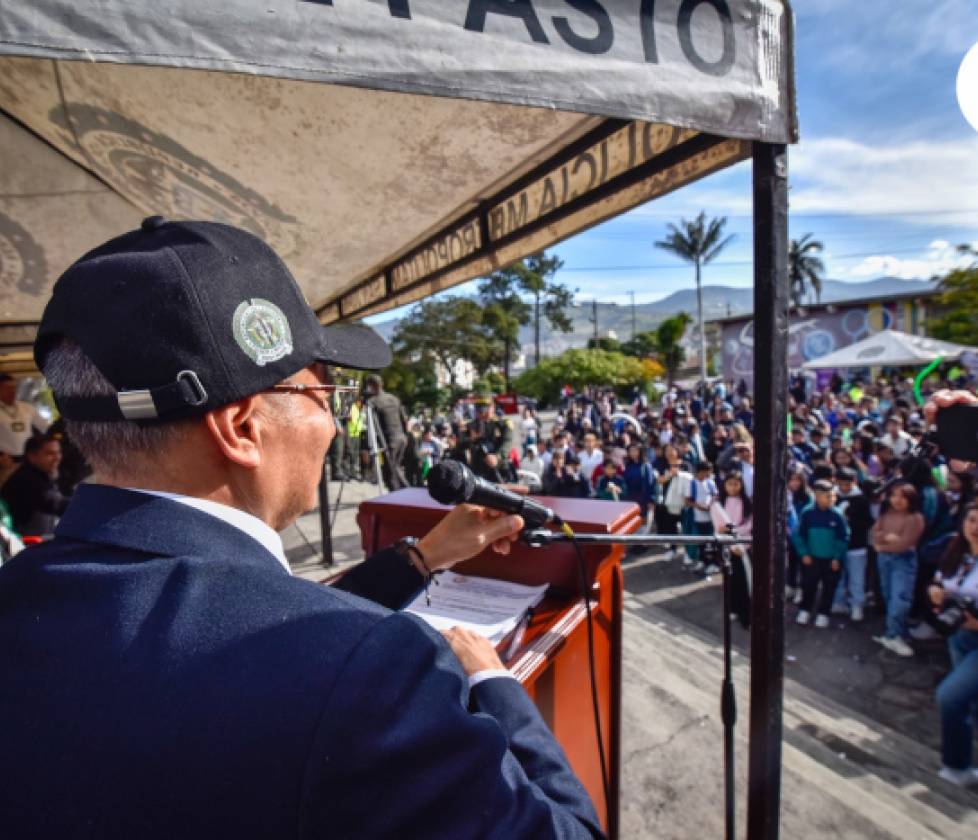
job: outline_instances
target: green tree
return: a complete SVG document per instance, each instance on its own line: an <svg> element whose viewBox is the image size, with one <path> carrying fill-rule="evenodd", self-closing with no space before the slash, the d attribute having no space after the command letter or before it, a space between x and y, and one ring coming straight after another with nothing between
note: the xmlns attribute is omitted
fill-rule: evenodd
<svg viewBox="0 0 978 840"><path fill-rule="evenodd" d="M621 343L620 349L622 353L639 358L649 358L656 354L657 350L656 335L655 330L637 333L633 338Z"/></svg>
<svg viewBox="0 0 978 840"><path fill-rule="evenodd" d="M681 343L683 337L692 319L687 313L682 312L665 320L655 329L655 352L658 359L665 369L670 385L674 380L677 372L685 360L685 350Z"/></svg>
<svg viewBox="0 0 978 840"><path fill-rule="evenodd" d="M534 335L534 365L540 364L540 328L542 317L546 318L552 329L568 332L572 331L573 323L566 310L573 305L575 291L551 279L564 263L555 255L548 257L544 251L530 256L510 266L508 270L514 272L519 289L531 297L533 331Z"/></svg>
<svg viewBox="0 0 978 840"><path fill-rule="evenodd" d="M552 329L568 332L572 330L572 321L566 310L573 304L573 291L563 285L552 281L552 277L563 264L558 257L537 253L492 273L479 287L480 297L485 308L484 321L500 344L498 354L508 388L510 364L513 352L520 348L519 335L520 327L532 322L534 334L535 365L540 363L540 323L545 317ZM529 296L529 304L523 297Z"/></svg>
<svg viewBox="0 0 978 840"><path fill-rule="evenodd" d="M622 344L616 338L606 337L592 338L588 340L587 349L600 349L615 352L622 352Z"/></svg>
<svg viewBox="0 0 978 840"><path fill-rule="evenodd" d="M384 388L397 396L405 406L411 409L421 405L434 409L447 405L449 401L449 392L439 387L435 368L434 359L422 357L414 361L408 361L396 354L391 363L383 372Z"/></svg>
<svg viewBox="0 0 978 840"><path fill-rule="evenodd" d="M816 301L820 301L822 286L822 280L825 270L824 264L818 255L822 252L824 247L822 242L812 239L812 234L806 234L799 240L792 239L789 246L788 271L792 303L796 307L800 307L808 291L814 291Z"/></svg>
<svg viewBox="0 0 978 840"><path fill-rule="evenodd" d="M615 352L598 349L571 349L555 357L543 359L539 365L523 373L513 382L518 393L533 397L543 402L552 403L558 400L561 387L566 383L578 390L588 385L599 384L621 389L630 388L636 384L643 385L646 379L646 372L640 360Z"/></svg>
<svg viewBox="0 0 978 840"><path fill-rule="evenodd" d="M513 352L520 347L519 336L520 326L530 323L531 313L530 305L523 300L519 292L519 271L512 266L494 272L479 284L479 296L483 307L482 320L495 342L495 350L491 355L502 365L507 391L510 386L510 368Z"/></svg>
<svg viewBox="0 0 978 840"><path fill-rule="evenodd" d="M941 278L938 287L941 293L940 302L942 313L936 317L927 320L927 330L930 335L936 338L968 345L978 345L978 262L978 250L968 245L959 245L958 251L973 258L969 266L951 270Z"/></svg>
<svg viewBox="0 0 978 840"><path fill-rule="evenodd" d="M703 312L701 275L703 266L714 260L732 239L733 234L723 238L723 230L727 221L726 217L718 217L706 222L705 211L701 212L692 222L682 218L679 226L668 224L668 234L666 238L655 243L656 247L666 250L694 265L697 301L700 354L700 372L702 385L705 389L706 377L706 345ZM662 360L668 370L672 370L666 362Z"/></svg>
<svg viewBox="0 0 978 840"><path fill-rule="evenodd" d="M415 361L437 361L445 368L450 388L456 388L456 365L461 360L471 361L478 369L487 364L492 355L493 339L488 333L483 309L474 299L458 296L429 299L416 306L398 325L392 338L392 347L395 353Z"/></svg>

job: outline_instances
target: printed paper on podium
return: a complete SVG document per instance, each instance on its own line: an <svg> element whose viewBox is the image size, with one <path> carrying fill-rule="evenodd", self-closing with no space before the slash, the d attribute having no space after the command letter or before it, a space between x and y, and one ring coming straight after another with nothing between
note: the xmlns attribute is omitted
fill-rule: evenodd
<svg viewBox="0 0 978 840"><path fill-rule="evenodd" d="M417 615L438 631L458 626L467 628L497 643L515 628L530 609L542 601L548 585L530 586L495 579L466 576L451 571L436 576L437 584L433 581L429 587L430 606L423 591L404 609Z"/></svg>

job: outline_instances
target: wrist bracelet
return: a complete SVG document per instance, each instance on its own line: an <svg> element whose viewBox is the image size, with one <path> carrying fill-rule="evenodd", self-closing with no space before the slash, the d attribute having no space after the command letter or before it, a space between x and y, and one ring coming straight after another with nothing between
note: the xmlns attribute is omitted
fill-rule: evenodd
<svg viewBox="0 0 978 840"><path fill-rule="evenodd" d="M412 557L416 558L424 570L422 576L424 579L424 587L426 602L429 607L431 603L429 587L432 581L438 586L438 581L435 575L428 565L423 553L418 547L418 539L414 537L406 537L398 540L395 544L396 550L407 558L408 563L417 571L417 568L412 561Z"/></svg>

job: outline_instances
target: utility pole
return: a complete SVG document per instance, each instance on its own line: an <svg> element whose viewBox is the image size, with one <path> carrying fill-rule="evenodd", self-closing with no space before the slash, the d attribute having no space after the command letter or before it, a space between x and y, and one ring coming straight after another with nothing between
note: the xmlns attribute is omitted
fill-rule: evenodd
<svg viewBox="0 0 978 840"><path fill-rule="evenodd" d="M596 298L592 300L592 314L589 319L593 325L593 335L595 347L597 347L598 337L599 337L598 316L598 311L597 309L598 303Z"/></svg>
<svg viewBox="0 0 978 840"><path fill-rule="evenodd" d="M631 338L633 342L636 335L636 319L635 296L635 292L630 290L629 294L631 299Z"/></svg>

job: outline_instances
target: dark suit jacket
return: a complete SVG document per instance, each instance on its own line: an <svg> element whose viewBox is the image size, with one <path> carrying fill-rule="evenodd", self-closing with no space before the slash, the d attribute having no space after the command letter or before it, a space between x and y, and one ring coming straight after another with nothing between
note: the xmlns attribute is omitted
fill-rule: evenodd
<svg viewBox="0 0 978 840"><path fill-rule="evenodd" d="M233 526L177 502L117 489L82 484L51 542L27 550L0 569L0 832L6 838L354 838L581 837L599 834L592 805L522 688L512 680L492 679L468 691L466 678L446 643L419 621L340 590L289 577L264 547ZM383 552L346 577L343 586L390 605L399 605L421 580L397 553Z"/></svg>

